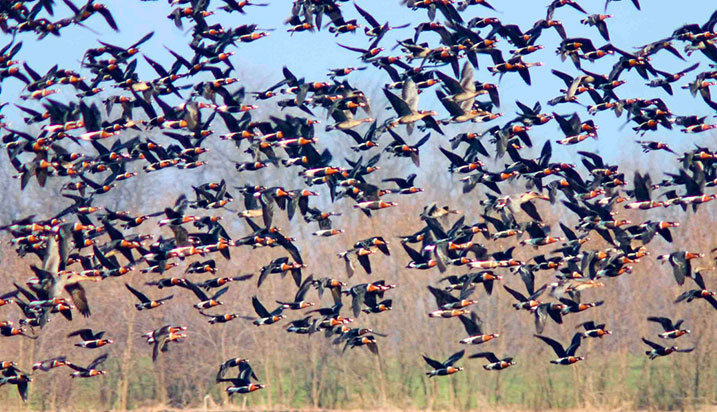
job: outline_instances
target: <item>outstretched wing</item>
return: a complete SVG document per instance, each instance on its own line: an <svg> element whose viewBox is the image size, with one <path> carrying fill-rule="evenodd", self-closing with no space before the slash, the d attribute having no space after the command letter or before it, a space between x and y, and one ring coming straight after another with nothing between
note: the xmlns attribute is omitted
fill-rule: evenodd
<svg viewBox="0 0 717 412"><path fill-rule="evenodd" d="M91 313L84 288L78 283L73 283L65 286L65 290L69 293L72 299L73 303L80 313L85 317L89 317Z"/></svg>
<svg viewBox="0 0 717 412"><path fill-rule="evenodd" d="M446 367L452 366L453 364L459 360L464 356L465 350L461 350L461 351L455 353L448 358L443 364Z"/></svg>
<svg viewBox="0 0 717 412"><path fill-rule="evenodd" d="M581 343L582 339L582 334L580 333L576 333L573 337L571 344L566 351L568 356L574 356Z"/></svg>
<svg viewBox="0 0 717 412"><path fill-rule="evenodd" d="M256 296L252 297L252 304L254 308L255 311L260 318L266 318L270 316L270 314L267 310L262 304Z"/></svg>
<svg viewBox="0 0 717 412"><path fill-rule="evenodd" d="M435 369L441 369L445 368L443 364L435 360L428 357L424 354L422 356L426 363L431 367Z"/></svg>
<svg viewBox="0 0 717 412"><path fill-rule="evenodd" d="M474 336L482 334L482 328L481 326L482 322L474 312L471 312L471 319L463 315L459 316L460 319L465 329L469 336Z"/></svg>
<svg viewBox="0 0 717 412"><path fill-rule="evenodd" d="M675 328L671 319L664 317L648 317L647 319L648 321L660 323L664 330L667 331L671 331L675 329Z"/></svg>
<svg viewBox="0 0 717 412"><path fill-rule="evenodd" d="M143 303L147 303L151 302L151 300L147 298L147 296L132 287L127 283L125 283L126 288L134 295Z"/></svg>
<svg viewBox="0 0 717 412"><path fill-rule="evenodd" d="M448 292L428 285L428 290L432 293L436 300L436 303L439 308L446 304L456 302L459 300Z"/></svg>
<svg viewBox="0 0 717 412"><path fill-rule="evenodd" d="M648 345L654 349L659 350L664 349L664 347L656 343L650 341L643 337L642 340L644 343Z"/></svg>
<svg viewBox="0 0 717 412"><path fill-rule="evenodd" d="M544 336L538 335L533 335L536 337L540 339L546 343L547 344L551 346L558 357L561 358L566 356L566 352L563 347L560 343L550 338Z"/></svg>
<svg viewBox="0 0 717 412"><path fill-rule="evenodd" d="M492 363L499 362L499 360L496 355L492 352L480 352L482 353L478 353L470 355L469 358L473 359L474 358L486 358L488 361Z"/></svg>
<svg viewBox="0 0 717 412"><path fill-rule="evenodd" d="M101 355L94 360L88 365L87 369L92 370L90 369L94 369L104 362L108 357L108 353L104 353L106 354Z"/></svg>
<svg viewBox="0 0 717 412"><path fill-rule="evenodd" d="M70 333L66 336L69 337L79 336L84 340L91 340L94 338L94 334L93 334L91 329L81 329Z"/></svg>
<svg viewBox="0 0 717 412"><path fill-rule="evenodd" d="M71 363L67 363L67 366L79 372L84 372L88 370L88 369L82 367Z"/></svg>
<svg viewBox="0 0 717 412"><path fill-rule="evenodd" d="M306 294L313 283L313 274L305 278L295 296L294 301L297 302L303 301Z"/></svg>
<svg viewBox="0 0 717 412"><path fill-rule="evenodd" d="M230 286L226 286L215 293L211 298L212 299L217 299L221 296L228 291L229 287Z"/></svg>
<svg viewBox="0 0 717 412"><path fill-rule="evenodd" d="M194 283L190 281L186 281L186 285L179 285L182 287L192 290L199 300L202 302L209 300L209 297Z"/></svg>
<svg viewBox="0 0 717 412"><path fill-rule="evenodd" d="M411 113L411 109L409 105L401 98L386 89L383 89L385 95L389 101L389 102L399 116L403 116L407 115Z"/></svg>
<svg viewBox="0 0 717 412"><path fill-rule="evenodd" d="M523 302L527 300L525 296L518 292L512 289L505 285L503 285L505 290L513 296L513 297L521 302Z"/></svg>

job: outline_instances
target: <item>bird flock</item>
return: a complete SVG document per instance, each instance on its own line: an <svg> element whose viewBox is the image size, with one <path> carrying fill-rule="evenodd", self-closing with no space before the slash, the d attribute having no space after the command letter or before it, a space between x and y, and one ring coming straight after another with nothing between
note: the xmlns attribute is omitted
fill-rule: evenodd
<svg viewBox="0 0 717 412"><path fill-rule="evenodd" d="M0 51L0 85L15 82L23 89L17 99L0 103L22 115L2 118L2 142L19 191L36 184L41 192L58 186L65 206L52 216L2 217L2 230L29 268L22 279L6 272L0 284L0 335L8 339L37 339L56 322L78 322L80 328L66 336L83 352L115 343L105 332L82 327L83 317L89 317L96 284L120 281L136 299L136 311L171 310L177 293L195 296L195 316L234 328L284 324L287 333L326 336L331 343L381 356L382 340L389 335L361 326L364 319L390 310L402 287L393 281L370 279L377 254L401 260L408 269L436 271L434 281L422 290L435 298L436 306L421 322L453 322L466 333L454 345L483 345L500 338L471 306L478 302L476 288L512 297L517 315L535 319L535 341L549 344L557 357L549 362L564 366L588 359L579 355L582 342L611 335L599 312L605 301L582 301L583 290L615 287L614 279L638 271L642 261L653 259L671 267L676 282L685 289L674 302L704 302L704 316L715 318L716 292L708 288L710 267L691 267L708 252L686 251L672 239L680 224L658 219L652 208L688 214L717 198L717 155L706 145L678 154L665 142L646 139L665 128L696 135L717 127L704 116L673 113L659 96L690 93L698 104L717 110L709 90L717 78L717 12L705 13L705 21L674 27L671 36L643 45L613 45L610 41L610 4L567 0L546 1L546 14L527 29L495 17L500 1L404 0L405 13L420 14L425 22L414 25L379 20L380 3L333 0L294 0L285 21L272 30L286 30L297 44L328 32L339 47L355 54L359 66L330 68L325 79L297 77L288 64L280 69L283 80L262 90L247 90L236 76L243 46L272 34L249 21L253 7L269 6L249 0L170 0L167 17L179 30L191 33L190 55L164 48L174 63L165 67L142 51L154 32L118 45L102 42L84 52L76 67L51 67L45 74L33 70L33 61L17 61L25 43L84 29L89 20L103 20L112 31L120 31L109 6L90 0L81 6L70 0L8 1L0 4L0 27L8 41ZM448 170L464 198L472 199L482 212L472 217L433 202L414 221L414 234L387 233L356 241L351 249L334 251L347 273L322 273L322 262L304 260L300 249L323 243L331 248L331 236L353 237L351 227L336 228L336 216L356 214L380 221L401 215L400 198L422 196L416 180L428 184L432 178L425 159ZM114 211L103 201L144 174L160 185L166 168L181 176L205 167L212 154L203 142L225 140L236 170L222 170L223 178L187 188L162 210ZM598 138L598 114L626 119L644 152L665 151L674 155L661 181L639 171L629 176L580 143ZM33 363L31 372L11 359L0 359L0 386L15 385L24 401L34 374L69 366L72 379L104 376L105 352L85 366L74 363L75 352ZM527 97L516 114L501 113L500 78L517 75L526 85L520 95L529 96L537 69L566 83L554 96ZM264 389L247 359L236 356L219 365L216 379L231 396ZM643 339L649 359L700 348L680 349L671 342L691 332L662 314L647 314L646 321L660 324L663 333ZM278 249L281 254L254 273L233 275L219 273L216 260L261 247ZM191 336L186 325L165 324L141 336L152 349L152 360ZM542 334L547 323L561 324L564 317L582 316L581 330L565 343ZM465 349L440 362L423 353L428 377L457 374ZM295 285L296 293L270 305L262 296L267 278L278 276ZM352 82L353 72L370 72L382 85L379 97L386 111ZM221 311L230 288L250 288L255 296L236 313ZM482 368L494 372L517 364L512 357L500 357L489 349L467 356L486 360ZM669 53L686 67L674 74L653 66L652 56ZM553 51L573 68L547 68L530 55ZM558 18L594 27L593 38L572 37ZM380 179L371 175L392 160L403 169L416 168L416 172ZM620 85L641 82L654 99L622 96ZM577 225L543 218L550 206L578 217ZM562 145L580 165L553 161L552 144ZM647 247L658 235L676 251L654 256ZM298 224L313 228L313 237L304 243L290 237ZM231 28L212 21L221 14L247 22ZM536 132L554 126L565 135L558 139L537 137ZM270 184L256 184L256 170L274 169ZM521 290L500 284L506 274L520 275ZM226 219L245 223L246 232L229 234ZM325 142L328 135L352 143L348 150ZM596 60L612 62L608 73L592 72ZM278 214L285 215L290 227L281 230L273 224ZM141 283L121 279L133 271L145 274ZM628 209L643 219L633 223L620 215ZM599 239L603 248L587 249L588 236ZM418 100L435 94L436 108ZM529 260L513 257L517 249L530 254ZM139 64L153 71L140 79ZM283 187L298 176L300 188ZM437 151L423 145L438 140Z"/></svg>

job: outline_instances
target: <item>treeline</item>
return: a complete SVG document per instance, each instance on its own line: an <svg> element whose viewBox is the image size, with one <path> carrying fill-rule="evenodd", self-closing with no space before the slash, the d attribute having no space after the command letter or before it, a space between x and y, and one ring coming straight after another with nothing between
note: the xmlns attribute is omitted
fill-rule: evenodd
<svg viewBox="0 0 717 412"><path fill-rule="evenodd" d="M47 410L141 409L160 404L178 408L203 406L206 402L234 407L269 409L289 408L362 409L376 408L447 409L517 408L524 409L571 408L679 410L717 404L716 337L713 308L703 302L673 304L682 289L675 284L669 265L660 265L653 257L679 249L708 253L717 240L707 222L714 218L709 207L669 216L682 224L672 246L658 238L648 245L651 255L634 265L633 273L606 281L606 287L583 291L583 301L606 300L603 306L565 318L563 326L549 322L544 334L567 342L581 323L590 320L606 324L613 334L598 340L586 340L581 352L588 359L568 368L548 364L554 354L534 337L533 317L510 307L513 301L500 284L522 289L520 278L506 270L490 296L479 287L475 294L480 302L474 307L488 333L501 333L499 338L482 345L466 347L467 354L489 350L500 356L513 356L518 365L501 372L484 371L480 360L462 359L465 371L451 377L427 379L421 353L442 359L463 347L457 341L466 336L458 319L429 319L426 314L437 307L425 284L439 285L443 276L468 272L454 267L443 275L437 270L417 271L404 268L409 260L394 236L413 233L423 226L418 216L430 199L447 199L471 221L478 220L479 202L456 196L447 172L437 171L435 184L426 184L426 193L399 198L400 207L376 213L371 220L356 211L336 218L334 226L347 232L330 240L311 237L312 228L279 218L277 223L287 235L295 237L308 266L304 275L337 277L352 285L382 279L399 286L386 295L394 300L392 311L373 315L362 314L351 326L368 327L389 336L378 339L379 358L362 348L343 350L320 333L309 336L286 333L287 320L272 326L256 327L241 318L225 324L211 325L191 307L195 299L187 289L152 290L142 284L161 275L134 273L86 286L93 315L87 319L76 316L71 323L56 315L34 340L18 337L0 339L1 360L14 360L26 371L34 362L61 355L78 364L87 363L106 350L110 353L104 377L73 381L68 368L33 373L28 408ZM290 278L272 277L257 291L255 278L233 285L213 313L239 313L252 317L250 298L257 294L270 308L275 300L291 298L296 290ZM646 321L647 316L683 317L692 334L677 340L681 347L697 346L695 351L650 361L644 354L643 335L655 340L660 326ZM219 363L230 357L249 358L266 390L229 399L214 379ZM164 191L139 179L131 189L120 188L110 207L139 214L159 210L171 204L179 193L170 186ZM358 267L355 277L348 279L337 253L350 247L356 240L383 234L390 242L391 256L372 255L374 273L369 277ZM230 261L215 255L219 277L254 272L284 252L278 249L232 248ZM187 341L174 345L153 364L151 358L152 348L139 335L168 323L188 326ZM2 250L2 291L11 289L13 281L24 282L33 275L28 266L35 258L18 259L4 235ZM116 342L105 349L88 350L74 347L66 334L84 327L105 331ZM146 290L151 296L173 293L176 297L161 308L144 312L134 311L135 298L124 289L124 281ZM5 215L10 219L32 212L56 213L54 205L26 206L12 189ZM227 229L234 238L250 232L233 211L220 211ZM13 386L0 389L0 403L9 408L24 408ZM547 222L573 221L575 216L555 215L547 202L538 205ZM490 241L478 236L476 240L490 245L491 251L509 248L516 240ZM1 319L17 321L21 314L16 307L3 307ZM171 234L151 223L139 227L138 233ZM331 306L331 297L308 293L317 306ZM212 169L194 174L195 184L213 180ZM606 249L608 245L597 237L584 245L584 249ZM538 272L538 285L554 280L552 272ZM180 276L192 258L165 275ZM534 250L516 250L516 259L527 260ZM621 212L621 216L638 223L643 215ZM710 266L709 256L694 265ZM306 315L292 311L289 321ZM23 195L38 198L30 187ZM384 178L398 172L382 169ZM211 276L187 275L195 281ZM241 210L240 199L229 206ZM708 285L715 276L705 271ZM9 178L3 183L18 184Z"/></svg>

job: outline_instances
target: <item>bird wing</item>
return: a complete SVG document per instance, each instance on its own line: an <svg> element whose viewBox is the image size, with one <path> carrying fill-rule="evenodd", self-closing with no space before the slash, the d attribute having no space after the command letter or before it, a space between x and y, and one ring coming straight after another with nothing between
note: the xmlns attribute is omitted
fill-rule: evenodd
<svg viewBox="0 0 717 412"><path fill-rule="evenodd" d="M354 5L356 9L372 27L379 27L381 26L375 18L366 11L358 6L358 5L354 4Z"/></svg>
<svg viewBox="0 0 717 412"><path fill-rule="evenodd" d="M492 352L482 352L480 353L476 353L469 356L469 358L473 359L474 358L485 358L490 362L492 363L499 362L499 360L496 355Z"/></svg>
<svg viewBox="0 0 717 412"><path fill-rule="evenodd" d="M163 347L167 340L167 336L163 336L159 339L155 340L153 348L153 352L152 357L153 362L156 362L158 358L160 350Z"/></svg>
<svg viewBox="0 0 717 412"><path fill-rule="evenodd" d="M664 347L656 343L650 341L643 337L642 340L644 343L650 346L654 349L659 350L664 349Z"/></svg>
<svg viewBox="0 0 717 412"><path fill-rule="evenodd" d="M560 221L560 226L563 232L568 240L573 240L577 239L577 237L573 231L564 224L561 222Z"/></svg>
<svg viewBox="0 0 717 412"><path fill-rule="evenodd" d="M437 306L440 308L444 305L448 303L458 302L458 299L449 293L441 289L436 288L428 285L428 289L431 293L435 297Z"/></svg>
<svg viewBox="0 0 717 412"><path fill-rule="evenodd" d="M667 331L671 331L675 329L677 329L676 328L671 319L664 317L648 317L647 319L648 321L660 323L664 330Z"/></svg>
<svg viewBox="0 0 717 412"><path fill-rule="evenodd" d="M266 228L270 228L272 223L273 217L273 212L274 208L273 208L275 200L273 196L270 196L263 194L259 197L262 209L262 217Z"/></svg>
<svg viewBox="0 0 717 412"><path fill-rule="evenodd" d="M176 246L181 247L188 246L192 246L188 239L188 231L184 227L177 225L169 225L169 227L172 231L174 235L175 243Z"/></svg>
<svg viewBox="0 0 717 412"><path fill-rule="evenodd" d="M42 268L46 271L53 274L57 273L59 270L61 262L60 251L60 246L54 236L48 236L47 245L44 257L43 258L43 263Z"/></svg>
<svg viewBox="0 0 717 412"><path fill-rule="evenodd" d="M209 297L194 283L190 281L187 281L186 284L180 284L179 286L192 290L201 302L209 300Z"/></svg>
<svg viewBox="0 0 717 412"><path fill-rule="evenodd" d="M300 252L296 246L290 241L286 237L279 235L281 236L276 237L277 243L283 247L291 256L297 263L303 264L303 260L301 256Z"/></svg>
<svg viewBox="0 0 717 412"><path fill-rule="evenodd" d="M300 286L302 282L302 274L301 269L292 269L291 272L292 277L297 287L301 287Z"/></svg>
<svg viewBox="0 0 717 412"><path fill-rule="evenodd" d="M221 296L228 291L229 287L230 286L226 286L215 293L211 298L216 300L217 299ZM195 287L197 287L196 284Z"/></svg>
<svg viewBox="0 0 717 412"><path fill-rule="evenodd" d="M426 363L430 366L435 369L443 369L444 365L441 363L435 360L428 357L424 354L422 356Z"/></svg>
<svg viewBox="0 0 717 412"><path fill-rule="evenodd" d="M349 278L353 276L355 269L354 258L354 254L347 253L347 254L343 256L343 257L345 264L345 269Z"/></svg>
<svg viewBox="0 0 717 412"><path fill-rule="evenodd" d="M68 363L67 366L79 372L84 372L88 370L88 369L82 367L71 363Z"/></svg>
<svg viewBox="0 0 717 412"><path fill-rule="evenodd" d="M466 164L467 162L459 155L455 153L449 151L441 147L439 147L439 149L449 160L454 166L461 166Z"/></svg>
<svg viewBox="0 0 717 412"><path fill-rule="evenodd" d="M125 283L126 288L134 295L143 303L148 303L152 301L145 295L132 287L127 283Z"/></svg>
<svg viewBox="0 0 717 412"><path fill-rule="evenodd" d="M418 263L423 262L426 260L421 253L420 253L408 246L404 243L402 243L402 246L406 252L413 261Z"/></svg>
<svg viewBox="0 0 717 412"><path fill-rule="evenodd" d="M364 255L356 253L356 258L361 265L363 267L367 274L371 274L372 272L369 255Z"/></svg>
<svg viewBox="0 0 717 412"><path fill-rule="evenodd" d="M594 322L595 321L587 321L589 322L585 322L578 325L577 328L582 327L584 327L585 330L593 330L597 328Z"/></svg>
<svg viewBox="0 0 717 412"><path fill-rule="evenodd" d="M542 219L535 205L530 201L527 201L520 204L520 207L529 217L535 221L542 221Z"/></svg>
<svg viewBox="0 0 717 412"><path fill-rule="evenodd" d="M91 313L87 299L85 290L79 283L75 283L65 285L65 289L70 295L73 303L80 313L85 317L89 317Z"/></svg>
<svg viewBox="0 0 717 412"><path fill-rule="evenodd" d="M399 116L403 116L407 115L411 113L411 109L407 102L402 99L386 89L384 89L384 93L392 107L396 111Z"/></svg>
<svg viewBox="0 0 717 412"><path fill-rule="evenodd" d="M366 345L368 347L369 351L375 355L379 355L379 351L378 346L375 342L371 342Z"/></svg>
<svg viewBox="0 0 717 412"><path fill-rule="evenodd" d="M268 265L264 266L261 270L258 280L257 288L258 286L259 288L270 272L272 267L271 263Z"/></svg>
<svg viewBox="0 0 717 412"><path fill-rule="evenodd" d="M445 367L449 367L462 358L465 352L465 350L461 350L461 351L455 353L448 358L443 364Z"/></svg>
<svg viewBox="0 0 717 412"><path fill-rule="evenodd" d="M270 316L270 314L267 310L262 304L256 296L252 297L252 304L254 308L255 311L260 318L265 318Z"/></svg>
<svg viewBox="0 0 717 412"><path fill-rule="evenodd" d="M692 273L692 278L695 282L702 290L706 289L705 283L703 277L700 273L696 271L695 273ZM689 277L691 270L690 266L690 261L685 259L684 260L684 256L683 259L685 263L685 275Z"/></svg>
<svg viewBox="0 0 717 412"><path fill-rule="evenodd" d="M27 379L20 379L22 380L18 380L17 387L19 393L22 399L25 403L28 399L28 388L29 380Z"/></svg>
<svg viewBox="0 0 717 412"><path fill-rule="evenodd" d="M303 301L306 294L313 283L313 274L305 278L295 296L294 301L297 302Z"/></svg>
<svg viewBox="0 0 717 412"><path fill-rule="evenodd" d="M574 356L581 343L582 339L582 334L580 333L576 333L571 341L571 344L566 351L568 356Z"/></svg>
<svg viewBox="0 0 717 412"><path fill-rule="evenodd" d="M404 82L402 90L402 100L406 102L412 114L418 111L418 101L419 99L418 94L418 90L416 85L414 81L409 79Z"/></svg>
<svg viewBox="0 0 717 412"><path fill-rule="evenodd" d="M106 354L101 355L94 360L88 365L87 369L89 370L93 369L97 367L101 364L107 359L109 354L105 353Z"/></svg>
<svg viewBox="0 0 717 412"><path fill-rule="evenodd" d="M546 343L546 344L550 345L558 357L561 358L566 356L566 352L563 347L560 343L550 338L543 336L537 335L533 335L536 337L540 339Z"/></svg>
<svg viewBox="0 0 717 412"><path fill-rule="evenodd" d="M469 91L475 91L474 75L473 66L467 60L462 67L460 84L464 90Z"/></svg>
<svg viewBox="0 0 717 412"><path fill-rule="evenodd" d="M519 292L510 288L509 286L503 285L505 290L513 296L513 297L521 302L527 301L526 297Z"/></svg>
<svg viewBox="0 0 717 412"><path fill-rule="evenodd" d="M239 362L239 370L238 379L243 380L241 381L249 382L251 377L258 380L258 378L250 365L247 361Z"/></svg>
<svg viewBox="0 0 717 412"><path fill-rule="evenodd" d="M435 75L439 78L442 84L447 88L450 93L455 94L461 93L464 89L461 82L439 71L434 71Z"/></svg>
<svg viewBox="0 0 717 412"><path fill-rule="evenodd" d="M222 379L226 372L228 368L228 363L226 362L224 362L221 364L216 376L216 382L218 383L222 381Z"/></svg>
<svg viewBox="0 0 717 412"><path fill-rule="evenodd" d="M66 336L70 337L79 336L84 340L92 340L94 336L91 329L81 329L73 332L72 332Z"/></svg>
<svg viewBox="0 0 717 412"><path fill-rule="evenodd" d="M366 294L366 287L360 287L352 290L353 299L352 300L352 310L355 318L360 315L362 306L364 302Z"/></svg>
<svg viewBox="0 0 717 412"><path fill-rule="evenodd" d="M459 316L460 319L468 335L471 336L482 335L482 330L481 326L482 322L475 313L471 312L471 319L463 315Z"/></svg>

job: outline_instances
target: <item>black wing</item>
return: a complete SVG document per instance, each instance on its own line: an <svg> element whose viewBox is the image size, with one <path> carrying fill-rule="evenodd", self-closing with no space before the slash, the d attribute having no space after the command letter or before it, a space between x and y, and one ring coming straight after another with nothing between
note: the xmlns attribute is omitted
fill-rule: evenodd
<svg viewBox="0 0 717 412"><path fill-rule="evenodd" d="M449 367L459 360L464 356L465 350L460 350L462 351L457 352L452 355L443 363L444 367Z"/></svg>
<svg viewBox="0 0 717 412"><path fill-rule="evenodd" d="M95 337L91 329L81 329L70 333L66 336L69 337L80 336L81 338L82 339L86 341L93 340Z"/></svg>
<svg viewBox="0 0 717 412"><path fill-rule="evenodd" d="M480 352L482 353L478 353L470 355L469 358L473 359L476 358L486 358L489 362L493 363L501 361L497 358L497 356L492 352Z"/></svg>
<svg viewBox="0 0 717 412"><path fill-rule="evenodd" d="M644 343L650 346L654 349L659 350L664 349L664 347L656 343L652 342L648 340L643 337L642 340Z"/></svg>
<svg viewBox="0 0 717 412"><path fill-rule="evenodd" d="M443 369L445 365L435 360L428 357L424 354L422 356L426 363L430 366L435 369Z"/></svg>
<svg viewBox="0 0 717 412"><path fill-rule="evenodd" d="M471 312L471 319L463 315L459 316L460 319L465 329L469 336L482 335L482 322L480 318L473 312Z"/></svg>
<svg viewBox="0 0 717 412"><path fill-rule="evenodd" d="M647 319L648 321L660 323L664 330L665 331L671 331L675 329L677 329L676 328L671 319L664 317L648 317Z"/></svg>
<svg viewBox="0 0 717 412"><path fill-rule="evenodd" d="M143 303L148 303L152 301L145 295L137 290L133 288L127 283L125 283L126 288L134 295Z"/></svg>
<svg viewBox="0 0 717 412"><path fill-rule="evenodd" d="M270 314L267 310L262 304L256 296L252 297L252 304L254 308L255 311L260 318L266 318L270 316Z"/></svg>
<svg viewBox="0 0 717 412"><path fill-rule="evenodd" d="M94 369L104 362L108 357L109 353L104 353L106 354L101 355L94 360L88 365L87 369L89 370Z"/></svg>
<svg viewBox="0 0 717 412"><path fill-rule="evenodd" d="M513 297L521 302L527 301L528 299L523 295L521 293L514 290L505 285L503 285L505 290L513 296Z"/></svg>
<svg viewBox="0 0 717 412"><path fill-rule="evenodd" d="M458 302L458 299L449 293L441 289L436 288L428 285L428 290L432 293L436 300L437 305L440 309L444 305L448 303Z"/></svg>
<svg viewBox="0 0 717 412"><path fill-rule="evenodd" d="M305 278L295 296L294 301L297 302L303 301L306 294L313 283L313 275L310 275L306 278Z"/></svg>
<svg viewBox="0 0 717 412"><path fill-rule="evenodd" d="M565 350L562 345L558 342L550 338L543 336L537 335L533 335L536 337L540 339L552 347L557 356L560 358L567 356Z"/></svg>
<svg viewBox="0 0 717 412"><path fill-rule="evenodd" d="M568 356L574 356L581 343L582 339L582 334L580 333L576 333L573 337L571 344L566 351Z"/></svg>
<svg viewBox="0 0 717 412"><path fill-rule="evenodd" d="M186 284L180 284L179 286L189 289L194 292L198 299L202 302L209 300L209 297L201 290L199 288L196 284L190 281L187 281Z"/></svg>

